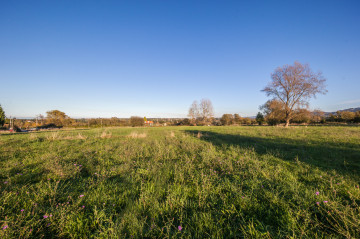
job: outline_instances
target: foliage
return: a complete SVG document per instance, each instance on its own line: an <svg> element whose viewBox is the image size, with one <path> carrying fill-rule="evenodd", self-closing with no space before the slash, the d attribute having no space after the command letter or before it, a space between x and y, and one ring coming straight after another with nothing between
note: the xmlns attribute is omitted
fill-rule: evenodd
<svg viewBox="0 0 360 239"><path fill-rule="evenodd" d="M360 123L360 111L353 112L349 111L338 111L334 114L330 114L327 119L327 121L332 122L337 122L354 123Z"/></svg>
<svg viewBox="0 0 360 239"><path fill-rule="evenodd" d="M261 112L258 112L256 118L257 123L260 125L262 125L264 122L265 121L264 116Z"/></svg>
<svg viewBox="0 0 360 239"><path fill-rule="evenodd" d="M29 134L0 135L0 238L225 238L359 238L360 210L360 163L360 127L297 127L287 129L271 127L233 127L188 127L99 129L49 132L40 132Z"/></svg>
<svg viewBox="0 0 360 239"><path fill-rule="evenodd" d="M136 116L131 116L130 119L130 123L132 127L143 126L144 124L144 119L140 117Z"/></svg>
<svg viewBox="0 0 360 239"><path fill-rule="evenodd" d="M293 112L295 108L299 108L304 105L307 106L309 99L316 96L316 94L321 93L325 94L327 92L325 88L325 79L321 73L314 73L307 64L302 64L298 62L295 62L294 65L286 65L282 67L278 67L275 71L271 76L272 80L263 90L267 95L267 96L271 96L278 100L283 105L285 116L285 126L287 127L294 116Z"/></svg>
<svg viewBox="0 0 360 239"><path fill-rule="evenodd" d="M309 110L305 109L297 109L294 111L294 115L292 121L292 122L299 123L310 123L312 114Z"/></svg>
<svg viewBox="0 0 360 239"><path fill-rule="evenodd" d="M283 121L285 118L285 111L283 107L283 104L278 100L274 99L272 100L268 100L264 105L260 106L260 111L261 109L264 113L266 122L270 125L276 125Z"/></svg>
<svg viewBox="0 0 360 239"><path fill-rule="evenodd" d="M5 118L5 113L1 105L0 106L0 127L4 125L6 117Z"/></svg>
<svg viewBox="0 0 360 239"><path fill-rule="evenodd" d="M314 110L311 114L311 121L314 123L325 123L325 113L323 111L319 110Z"/></svg>
<svg viewBox="0 0 360 239"><path fill-rule="evenodd" d="M223 115L220 120L223 126L224 125L230 125L234 123L234 116L231 114L223 114Z"/></svg>
<svg viewBox="0 0 360 239"><path fill-rule="evenodd" d="M46 112L47 114L47 123L52 123L58 126L63 126L69 124L71 120L65 113L58 110L53 110Z"/></svg>
<svg viewBox="0 0 360 239"><path fill-rule="evenodd" d="M242 119L239 114L234 114L234 123L239 124L241 124L241 121Z"/></svg>

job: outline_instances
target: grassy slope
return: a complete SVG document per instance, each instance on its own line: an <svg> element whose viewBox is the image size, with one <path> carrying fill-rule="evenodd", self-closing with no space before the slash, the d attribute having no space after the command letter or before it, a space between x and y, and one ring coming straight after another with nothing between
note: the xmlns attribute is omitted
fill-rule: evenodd
<svg viewBox="0 0 360 239"><path fill-rule="evenodd" d="M0 135L0 238L55 237L65 238L172 237L289 237L360 237L360 189L360 127L300 127L287 129L274 127L168 127L164 128L122 128L48 132L14 135Z"/></svg>

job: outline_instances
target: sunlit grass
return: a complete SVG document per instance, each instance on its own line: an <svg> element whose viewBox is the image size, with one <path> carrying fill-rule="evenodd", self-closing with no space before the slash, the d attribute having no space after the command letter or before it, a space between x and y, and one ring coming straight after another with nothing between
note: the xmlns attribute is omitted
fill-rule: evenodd
<svg viewBox="0 0 360 239"><path fill-rule="evenodd" d="M279 127L167 127L163 128L120 128L64 131L9 135L0 135L0 238L60 238L187 237L196 238L263 237L278 238L285 237L324 238L328 237L351 238L360 237L360 192L359 188L360 174L360 127L298 127L286 129Z"/></svg>

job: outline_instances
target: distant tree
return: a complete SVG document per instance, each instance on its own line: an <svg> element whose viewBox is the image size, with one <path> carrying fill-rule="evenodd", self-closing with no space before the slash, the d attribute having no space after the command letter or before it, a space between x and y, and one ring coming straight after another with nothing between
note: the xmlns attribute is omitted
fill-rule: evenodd
<svg viewBox="0 0 360 239"><path fill-rule="evenodd" d="M249 125L253 124L252 123L252 120L251 119L246 117L247 118L242 118L242 124Z"/></svg>
<svg viewBox="0 0 360 239"><path fill-rule="evenodd" d="M262 125L264 122L265 121L264 116L261 112L258 112L256 118L256 122L260 125Z"/></svg>
<svg viewBox="0 0 360 239"><path fill-rule="evenodd" d="M260 106L260 111L261 109L264 113L265 117L265 121L270 125L276 125L285 120L285 111L283 108L283 104L278 100L274 99L272 100L268 100L264 105Z"/></svg>
<svg viewBox="0 0 360 239"><path fill-rule="evenodd" d="M177 123L177 125L181 125L179 126L183 125L187 125L187 126L191 125L190 119L186 118Z"/></svg>
<svg viewBox="0 0 360 239"><path fill-rule="evenodd" d="M294 115L292 121L298 123L309 123L311 119L311 112L309 110L305 109L298 109L294 110Z"/></svg>
<svg viewBox="0 0 360 239"><path fill-rule="evenodd" d="M144 122L148 121L147 120L146 116L145 118L144 116Z"/></svg>
<svg viewBox="0 0 360 239"><path fill-rule="evenodd" d="M360 123L360 111L356 111L358 112L355 112L354 122L356 123Z"/></svg>
<svg viewBox="0 0 360 239"><path fill-rule="evenodd" d="M139 126L143 126L144 124L144 119L141 117L135 116L131 116L130 121L131 126L134 127Z"/></svg>
<svg viewBox="0 0 360 239"><path fill-rule="evenodd" d="M69 123L70 119L65 113L58 110L54 110L46 112L47 114L47 123L52 123L56 125L57 126L63 126Z"/></svg>
<svg viewBox="0 0 360 239"><path fill-rule="evenodd" d="M342 121L349 122L353 122L355 118L355 112L345 111L341 111L340 114L340 118L341 116Z"/></svg>
<svg viewBox="0 0 360 239"><path fill-rule="evenodd" d="M205 123L209 123L214 116L214 113L212 103L209 99L202 99L200 103L200 107L199 112L200 110L200 116L203 122Z"/></svg>
<svg viewBox="0 0 360 239"><path fill-rule="evenodd" d="M234 118L232 114L223 114L223 115L220 120L221 124L224 125L229 125L233 124L234 120Z"/></svg>
<svg viewBox="0 0 360 239"><path fill-rule="evenodd" d="M313 73L308 64L302 64L298 62L295 62L294 65L286 65L282 67L278 67L275 71L271 76L272 80L262 91L266 93L268 97L269 95L280 101L285 111L285 127L289 127L290 121L294 115L293 113L295 108L301 106L308 105L308 100L313 97L314 97L319 93L325 94L327 92L325 88L325 84L326 79L322 75L322 73Z"/></svg>
<svg viewBox="0 0 360 239"><path fill-rule="evenodd" d="M5 113L1 105L0 106L0 126L3 126L5 122L6 117L5 119Z"/></svg>
<svg viewBox="0 0 360 239"><path fill-rule="evenodd" d="M191 122L194 123L195 123L196 119L199 117L200 117L198 102L195 100L192 104L189 109L188 116L189 117Z"/></svg>
<svg viewBox="0 0 360 239"><path fill-rule="evenodd" d="M337 115L335 114L331 114L333 113L329 114L328 118L326 119L331 122L336 122L337 120Z"/></svg>
<svg viewBox="0 0 360 239"><path fill-rule="evenodd" d="M323 111L319 110L314 110L311 114L311 121L314 123L324 123L325 121L325 113Z"/></svg>
<svg viewBox="0 0 360 239"><path fill-rule="evenodd" d="M239 114L234 114L234 123L239 124L241 124L241 118Z"/></svg>
<svg viewBox="0 0 360 239"><path fill-rule="evenodd" d="M41 114L37 115L36 116L37 124L43 125L44 123L45 117Z"/></svg>

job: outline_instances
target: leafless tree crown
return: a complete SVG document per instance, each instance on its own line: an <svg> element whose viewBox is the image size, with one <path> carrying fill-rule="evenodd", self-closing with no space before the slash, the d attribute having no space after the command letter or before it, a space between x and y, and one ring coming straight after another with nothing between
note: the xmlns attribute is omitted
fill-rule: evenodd
<svg viewBox="0 0 360 239"><path fill-rule="evenodd" d="M212 103L209 99L202 99L200 103L200 111L201 117L205 120L212 118L214 115L214 113Z"/></svg>
<svg viewBox="0 0 360 239"><path fill-rule="evenodd" d="M316 97L317 93L325 94L327 91L325 87L325 83L326 79L323 77L321 72L315 73L311 70L308 64L302 64L298 62L295 62L294 65L286 65L282 67L278 67L275 71L271 76L272 81L261 91L265 92L269 96L271 96L281 101L284 107L286 115L286 121L288 126L289 121L292 117L292 113L295 107L306 106L308 105L308 100L313 97Z"/></svg>
<svg viewBox="0 0 360 239"><path fill-rule="evenodd" d="M195 100L192 104L189 109L188 117L190 117L190 119L195 119L199 117L200 116L199 113L199 109L198 102Z"/></svg>

